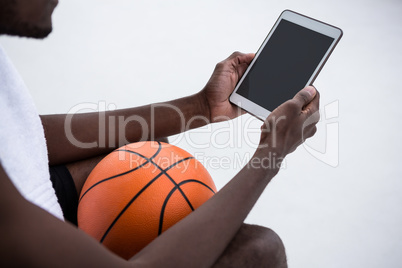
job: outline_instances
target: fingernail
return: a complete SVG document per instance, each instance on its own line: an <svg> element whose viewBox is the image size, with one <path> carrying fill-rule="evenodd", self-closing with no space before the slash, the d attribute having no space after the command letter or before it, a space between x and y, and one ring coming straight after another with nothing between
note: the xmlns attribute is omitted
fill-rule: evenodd
<svg viewBox="0 0 402 268"><path fill-rule="evenodd" d="M317 93L316 92L315 88L311 86L308 86L304 89L312 96L313 96Z"/></svg>

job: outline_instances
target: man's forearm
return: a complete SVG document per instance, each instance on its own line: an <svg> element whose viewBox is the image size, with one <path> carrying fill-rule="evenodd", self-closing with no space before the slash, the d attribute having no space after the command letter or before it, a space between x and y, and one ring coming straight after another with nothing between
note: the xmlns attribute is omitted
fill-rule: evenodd
<svg viewBox="0 0 402 268"><path fill-rule="evenodd" d="M213 265L236 234L244 220L256 202L267 185L277 173L279 169L277 165L274 167L264 167L265 158L272 154L265 152L258 151L247 165L223 188L214 196L191 214L169 229L134 257L134 259L141 259L152 267L209 267ZM181 253L183 258L178 257ZM178 256L176 252L181 252Z"/></svg>
<svg viewBox="0 0 402 268"><path fill-rule="evenodd" d="M45 115L41 116L43 126L44 126L48 149L50 165L76 161L108 153L114 149L128 143L165 137L183 132L190 129L199 127L209 123L209 111L203 94L199 93L191 96L167 102L126 109L112 111L76 114Z"/></svg>
<svg viewBox="0 0 402 268"><path fill-rule="evenodd" d="M184 219L170 228L134 257L131 261L127 262L108 251L93 239L68 224L62 222L22 198L7 177L0 164L0 192L4 201L0 206L0 212L6 217L0 223L4 230L12 230L3 235L5 248L5 257L0 263L6 265L23 266L27 265L45 267L52 267L56 266L69 267L81 266L86 267L209 267L213 265L233 238L256 201L277 170L264 168L258 165L263 155L253 157L254 166L249 165L242 169L221 191ZM42 247L34 247L39 238ZM13 210L6 204L13 204ZM25 243L15 243L23 239Z"/></svg>
<svg viewBox="0 0 402 268"><path fill-rule="evenodd" d="M264 124L259 147L251 160L221 191L184 219L169 229L135 256L132 262L125 262L106 250L88 236L56 219L24 199L13 185L0 165L0 195L3 199L0 203L0 214L5 216L0 219L1 230L7 230L2 233L4 254L6 258L0 259L0 265L7 266L28 266L53 267L61 264L66 267L84 266L91 267L127 267L127 263L132 267L194 267L209 267L214 263L234 236L245 218L267 185L278 171L280 162L285 156L293 151L307 138L312 136L315 131L315 124L311 124L304 127L308 119L318 111L319 95L314 88L310 87L301 91L291 100L286 102L272 112ZM276 165L269 166L274 156ZM42 247L37 247L37 241L41 241ZM275 120L278 118L286 118L286 120Z"/></svg>

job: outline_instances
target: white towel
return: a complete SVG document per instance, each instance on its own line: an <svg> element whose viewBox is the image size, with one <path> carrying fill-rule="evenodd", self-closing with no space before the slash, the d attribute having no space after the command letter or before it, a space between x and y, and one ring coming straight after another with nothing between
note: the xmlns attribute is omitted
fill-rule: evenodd
<svg viewBox="0 0 402 268"><path fill-rule="evenodd" d="M25 198L33 203L46 210L58 218L63 219L63 215L50 179L48 164L48 159L46 143L44 135L44 130L32 98L18 73L3 50L0 45L0 152L0 160L1 164L16 187Z"/></svg>

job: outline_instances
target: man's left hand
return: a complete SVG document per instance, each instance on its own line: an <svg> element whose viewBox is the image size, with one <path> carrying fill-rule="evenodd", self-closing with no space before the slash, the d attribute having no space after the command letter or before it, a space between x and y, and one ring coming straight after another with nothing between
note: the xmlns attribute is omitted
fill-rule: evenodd
<svg viewBox="0 0 402 268"><path fill-rule="evenodd" d="M209 108L209 118L211 123L232 119L244 113L244 111L229 102L229 97L232 92L254 57L254 53L245 54L238 52L234 52L231 56L216 65L215 69L210 79L204 88L200 93L205 99L206 103Z"/></svg>

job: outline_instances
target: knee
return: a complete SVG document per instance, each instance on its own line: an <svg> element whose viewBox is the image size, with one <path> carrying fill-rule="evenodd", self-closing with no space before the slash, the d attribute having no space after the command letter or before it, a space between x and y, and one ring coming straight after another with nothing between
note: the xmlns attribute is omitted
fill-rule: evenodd
<svg viewBox="0 0 402 268"><path fill-rule="evenodd" d="M243 224L239 232L239 236L243 238L245 242L244 246L245 246L244 257L248 259L247 262L251 267L274 267L283 268L287 267L286 255L284 245L281 239L278 234L271 229L260 226Z"/></svg>

